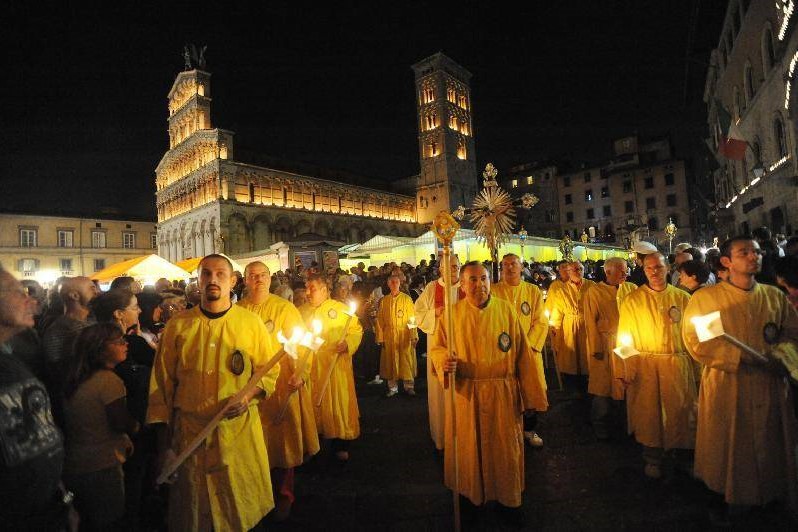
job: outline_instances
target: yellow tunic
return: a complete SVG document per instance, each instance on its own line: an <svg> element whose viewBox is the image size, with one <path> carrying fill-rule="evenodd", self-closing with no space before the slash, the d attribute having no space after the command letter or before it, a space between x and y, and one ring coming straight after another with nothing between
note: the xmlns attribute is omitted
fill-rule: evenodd
<svg viewBox="0 0 798 532"><path fill-rule="evenodd" d="M584 279L579 287L573 282L564 283L555 295L555 299L551 304L551 324L556 330L556 353L559 372L576 375L589 373L585 325L582 310L582 300L589 287L595 284L592 280Z"/></svg>
<svg viewBox="0 0 798 532"><path fill-rule="evenodd" d="M681 337L681 325L685 308L690 297L686 292L669 285L661 292L655 292L645 284L627 296L621 306L617 335L630 334L635 347L641 354L626 361L626 380L632 382L626 391L629 433L634 433L637 441L646 446L666 449L679 448L694 448L695 436L697 389L694 364L683 345Z"/></svg>
<svg viewBox="0 0 798 532"><path fill-rule="evenodd" d="M296 393L290 394L288 383L296 368L297 361L287 356L280 362L280 371L274 393L265 400L260 402L259 408L268 450L270 467L291 468L300 465L308 457L317 453L320 447L316 429L310 387L310 372L312 357L308 362L302 377L306 383ZM245 299L238 304L259 316L266 326L271 344L271 350L276 352L281 347L276 335L280 332L287 338L291 337L295 327L306 328L299 312L292 303L276 295L270 295L263 303L255 304ZM279 425L275 420L286 401L290 401L282 421ZM299 357L305 357L306 348L299 348Z"/></svg>
<svg viewBox="0 0 798 532"><path fill-rule="evenodd" d="M536 285L523 281L517 286L512 286L504 282L500 282L491 286L491 295L509 302L514 309L522 330L526 336L527 345L531 348L533 360L537 367L535 375L539 378L538 382L529 384L540 387L544 394L547 389L542 356L541 352L543 349L548 331L548 322L545 316L542 293Z"/></svg>
<svg viewBox="0 0 798 532"><path fill-rule="evenodd" d="M360 433L358 405L355 390L352 362L352 356L358 348L363 334L363 330L357 317L352 318L345 340L348 346L348 352L336 357L337 344L341 341L348 318L348 305L329 299L314 309L309 302L299 308L300 312L308 328L316 318L322 322L322 331L321 335L325 342L315 356L311 371L311 387L317 431L324 437L348 440L356 439ZM334 363L330 381L320 407L315 407L329 367Z"/></svg>
<svg viewBox="0 0 798 532"><path fill-rule="evenodd" d="M583 309L585 324L589 371L590 375L589 379L588 392L594 395L619 399L623 398L620 386L614 384L613 371L613 355L612 351L615 347L619 316L619 307L623 298L638 287L634 284L625 282L617 287L601 282L596 283L587 290L583 299Z"/></svg>
<svg viewBox="0 0 798 532"><path fill-rule="evenodd" d="M224 316L212 320L204 316L197 307L178 314L170 320L161 338L152 371L147 423L168 423L172 432L172 449L178 454L204 427L225 404L227 400L245 386L253 371L253 366L262 366L273 355L265 326L253 313L234 305ZM169 529L171 530L243 530L253 527L274 507L267 454L257 403L252 401L246 413L233 419L225 419L205 442L179 469L176 483L170 489L169 514ZM279 369L275 366L259 384L269 393L273 390ZM243 355L243 372L237 376L232 370L234 355L237 351Z"/></svg>
<svg viewBox="0 0 798 532"><path fill-rule="evenodd" d="M540 380L523 332L511 305L493 296L482 310L463 300L453 306L455 338L448 337L445 319L440 321L430 345L430 355L440 378L444 379L443 365L447 357L447 342L451 341L457 356L455 407L457 427L460 493L477 505L493 499L509 507L519 506L524 485L524 468L522 426L522 413L525 408L544 411L548 405L545 390L532 384ZM447 389L445 447L445 484L452 489L455 485L450 393Z"/></svg>
<svg viewBox="0 0 798 532"><path fill-rule="evenodd" d="M564 287L565 283L558 278L551 282L547 291L544 306L544 316L547 310L549 314L549 321L548 325L552 325L551 316L554 312L554 308L558 303L559 297ZM555 356L560 350L560 342L562 335L551 334L551 346L555 353Z"/></svg>
<svg viewBox="0 0 798 532"><path fill-rule="evenodd" d="M414 342L418 340L417 328L408 328L408 324L411 317L415 318L414 303L408 295L400 292L394 297L389 294L381 299L375 326L376 342L382 344L380 363L380 377L389 380L413 380L417 373L416 351Z"/></svg>
<svg viewBox="0 0 798 532"><path fill-rule="evenodd" d="M783 378L768 370L740 362L741 350L721 338L699 343L690 318L720 310L724 331L762 353L770 351L763 334L766 323L773 323L782 329L780 341L795 343L798 338L798 316L784 295L775 287L758 284L750 291L740 289L727 282L699 289L693 296L685 314L683 333L685 343L691 354L704 365L701 381L695 461L695 473L713 491L724 494L727 502L736 504L762 505L772 500L791 498L795 509L796 468L794 456L796 441L796 422L790 388Z"/></svg>

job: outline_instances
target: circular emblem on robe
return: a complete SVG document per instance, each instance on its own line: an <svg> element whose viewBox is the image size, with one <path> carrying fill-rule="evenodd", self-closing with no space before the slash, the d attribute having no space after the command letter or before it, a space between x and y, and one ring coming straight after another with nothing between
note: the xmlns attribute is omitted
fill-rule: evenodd
<svg viewBox="0 0 798 532"><path fill-rule="evenodd" d="M679 323L682 317L682 313L680 309L675 306L671 306L668 311L669 319L674 323Z"/></svg>
<svg viewBox="0 0 798 532"><path fill-rule="evenodd" d="M510 336L506 332L502 332L498 338L498 346L500 350L504 352L508 352L512 344Z"/></svg>
<svg viewBox="0 0 798 532"><path fill-rule="evenodd" d="M528 302L524 301L521 305L521 312L526 316L530 315L531 309L531 308Z"/></svg>
<svg viewBox="0 0 798 532"><path fill-rule="evenodd" d="M399 309L398 311L397 309L397 318L401 318L405 315L404 314L403 310Z"/></svg>
<svg viewBox="0 0 798 532"><path fill-rule="evenodd" d="M328 311L328 317L331 319L336 319L338 314L336 310L332 308Z"/></svg>
<svg viewBox="0 0 798 532"><path fill-rule="evenodd" d="M271 333L274 331L274 322L271 320L269 320L265 322L265 326L266 326L268 332Z"/></svg>
<svg viewBox="0 0 798 532"><path fill-rule="evenodd" d="M240 351L236 350L231 357L231 369L232 373L236 375L240 375L243 373L245 364L243 355Z"/></svg>
<svg viewBox="0 0 798 532"><path fill-rule="evenodd" d="M780 335L780 330L778 326L773 322L768 322L763 329L763 333L764 339L767 344L772 345L778 342Z"/></svg>

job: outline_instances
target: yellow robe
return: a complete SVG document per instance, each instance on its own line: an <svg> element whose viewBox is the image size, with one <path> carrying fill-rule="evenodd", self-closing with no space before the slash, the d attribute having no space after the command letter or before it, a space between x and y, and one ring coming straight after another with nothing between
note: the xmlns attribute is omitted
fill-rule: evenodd
<svg viewBox="0 0 798 532"><path fill-rule="evenodd" d="M448 335L445 321L441 319L431 342L430 355L442 382L444 378L443 365L447 357L447 342L451 341L458 360L456 375L454 407L456 411L460 493L477 505L493 499L509 507L519 506L524 485L524 454L522 430L522 413L525 408L544 411L548 405L545 391L532 384L539 381L537 365L533 363L530 350L515 313L508 302L492 297L484 308L480 309L463 300L453 306L454 339ZM445 484L452 490L455 485L450 393L447 389L445 441Z"/></svg>
<svg viewBox="0 0 798 532"><path fill-rule="evenodd" d="M203 315L198 307L180 313L170 320L160 341L151 376L147 423L167 423L172 431L172 449L178 454L204 427L225 404L227 400L245 386L253 371L253 367L265 364L274 353L265 327L260 319L249 311L234 305L223 317L211 320ZM176 482L170 489L169 530L242 530L253 528L274 506L270 479L269 464L257 402L252 401L246 413L233 419L225 419L199 449L179 468ZM273 391L279 368L274 367L259 384L267 393ZM243 355L243 372L237 376L231 369L236 351Z"/></svg>
<svg viewBox="0 0 798 532"><path fill-rule="evenodd" d="M585 324L582 312L582 302L585 292L595 283L590 280L584 279L579 287L572 282L564 283L555 295L555 299L551 304L551 326L556 329L556 353L559 372L568 374L579 375L589 373Z"/></svg>
<svg viewBox="0 0 798 532"><path fill-rule="evenodd" d="M313 319L322 321L322 331L321 335L325 342L315 356L311 370L311 388L317 432L324 437L348 440L356 439L360 435L359 412L355 389L352 362L352 357L359 345L363 335L363 330L357 317L352 318L345 340L342 336L349 317L346 313L350 310L347 305L329 298L315 309L309 302L299 309L307 327L311 326ZM334 363L330 380L320 407L315 407L329 367ZM347 342L348 352L336 357L337 344L343 339Z"/></svg>
<svg viewBox="0 0 798 532"><path fill-rule="evenodd" d="M274 393L258 405L267 445L270 467L291 468L302 464L304 460L318 452L320 447L316 429L310 387L310 370L312 362L311 354L302 377L306 383L295 393L291 395L287 384L296 369L297 360L287 356L282 359ZM263 303L255 304L246 299L242 300L238 304L259 316L266 326L272 350L276 352L281 347L276 335L280 332L287 338L291 337L295 327L306 328L299 312L292 303L276 295L270 295ZM286 400L290 402L281 424L275 421ZM299 356L304 357L307 352L306 348L299 348Z"/></svg>
<svg viewBox="0 0 798 532"><path fill-rule="evenodd" d="M531 348L533 360L537 367L535 374L540 380L530 385L539 386L544 394L547 389L542 356L542 352L548 332L548 322L545 316L542 293L536 285L523 281L517 286L511 286L504 282L500 282L491 286L491 295L508 302L514 308L522 330L526 336L527 345Z"/></svg>
<svg viewBox="0 0 798 532"><path fill-rule="evenodd" d="M795 510L796 466L794 457L797 427L789 385L783 378L763 368L740 362L741 350L721 338L699 343L690 318L720 310L724 331L763 354L770 350L763 333L766 323L774 323L782 329L780 341L795 343L798 338L798 316L785 297L776 287L758 284L750 291L741 290L726 281L698 290L693 296L685 314L683 333L685 343L691 354L704 365L701 381L695 461L695 474L705 482L710 489L724 495L727 502L736 504L761 505L775 499L790 499Z"/></svg>
<svg viewBox="0 0 798 532"><path fill-rule="evenodd" d="M613 372L613 355L612 351L616 346L616 338L618 326L620 304L626 295L637 289L636 285L626 282L617 287L602 282L596 283L587 290L583 299L583 309L585 324L589 371L590 375L589 379L588 392L594 395L619 399L623 398L621 387L614 383Z"/></svg>
<svg viewBox="0 0 798 532"><path fill-rule="evenodd" d="M551 317L557 304L562 291L564 289L565 283L558 278L551 282L547 291L544 303L544 317L547 310L549 314L548 323L550 327L553 323ZM562 335L551 334L551 346L555 353L555 356L560 350L560 342Z"/></svg>
<svg viewBox="0 0 798 532"><path fill-rule="evenodd" d="M381 299L375 326L376 342L382 345L380 363L380 377L389 380L402 380L409 381L414 379L417 373L417 367L415 343L418 339L418 334L416 328L408 328L410 317L415 318L414 304L409 295L400 292L397 296L386 295Z"/></svg>
<svg viewBox="0 0 798 532"><path fill-rule="evenodd" d="M645 446L667 449L679 448L692 449L695 444L697 386L694 363L684 348L681 337L681 327L684 311L690 297L686 292L669 285L661 292L655 292L645 284L627 296L621 306L617 335L630 334L634 346L641 354L625 361L626 381L632 381L626 391L629 434L634 433L638 442Z"/></svg>

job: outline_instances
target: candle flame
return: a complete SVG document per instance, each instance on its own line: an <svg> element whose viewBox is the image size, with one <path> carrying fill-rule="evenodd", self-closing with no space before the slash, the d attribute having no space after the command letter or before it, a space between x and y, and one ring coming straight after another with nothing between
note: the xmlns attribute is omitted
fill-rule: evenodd
<svg viewBox="0 0 798 532"><path fill-rule="evenodd" d="M315 319L312 322L312 330L314 335L318 336L322 331L322 324L321 320Z"/></svg>
<svg viewBox="0 0 798 532"><path fill-rule="evenodd" d="M633 343L633 341L632 336L628 333L623 333L619 334L618 339L621 345L627 347L631 347Z"/></svg>
<svg viewBox="0 0 798 532"><path fill-rule="evenodd" d="M302 339L304 332L303 328L299 326L295 326L292 332L291 338L289 339L289 343L296 344Z"/></svg>
<svg viewBox="0 0 798 532"><path fill-rule="evenodd" d="M715 338L724 334L724 331L719 310L702 316L695 316L691 318L691 322L695 328L699 341L702 342Z"/></svg>
<svg viewBox="0 0 798 532"><path fill-rule="evenodd" d="M307 348L311 348L313 344L313 340L314 336L313 335L310 331L306 331L299 342L300 345Z"/></svg>
<svg viewBox="0 0 798 532"><path fill-rule="evenodd" d="M550 318L550 311L547 309L545 309L544 312L545 317L548 319Z"/></svg>
<svg viewBox="0 0 798 532"><path fill-rule="evenodd" d="M350 312L348 312L352 315L354 315L356 313L357 307L357 302L353 300L349 302Z"/></svg>
<svg viewBox="0 0 798 532"><path fill-rule="evenodd" d="M283 335L282 331L278 331L277 334L277 339L280 344L286 344L289 340Z"/></svg>

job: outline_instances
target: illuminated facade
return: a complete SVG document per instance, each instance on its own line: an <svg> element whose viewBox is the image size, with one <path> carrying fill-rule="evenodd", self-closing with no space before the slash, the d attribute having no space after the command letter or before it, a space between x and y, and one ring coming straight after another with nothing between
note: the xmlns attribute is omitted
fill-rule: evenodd
<svg viewBox="0 0 798 532"><path fill-rule="evenodd" d="M721 133L718 123L718 101L729 112L749 146L743 161L719 160L721 167L712 173L716 208L718 236L723 237L737 233L747 233L760 226L767 226L775 233L794 234L798 228L798 167L796 163L796 115L794 110L798 105L798 91L795 86L798 81L798 42L796 2L792 0L731 0L728 5L717 48L712 51L704 92L709 130L708 143L716 152Z"/></svg>
<svg viewBox="0 0 798 532"><path fill-rule="evenodd" d="M49 283L62 276L88 276L113 264L144 255L156 253L156 226L152 221L58 216L47 216L28 214L0 213L0 264L18 278L35 280L41 283Z"/></svg>
<svg viewBox="0 0 798 532"><path fill-rule="evenodd" d="M216 252L238 255L265 249L280 241L301 240L302 235L312 235L347 243L362 242L377 234L401 236L417 236L426 230L417 223L416 197L247 163L236 159L232 132L212 127L210 117L211 91L209 73L195 69L182 72L178 75L168 96L169 149L156 168L156 202L158 217L158 251L162 257L175 261Z"/></svg>
<svg viewBox="0 0 798 532"><path fill-rule="evenodd" d="M471 99L469 80L472 76L467 70L443 54L437 53L412 66L415 75L419 136L419 153L421 164L416 193L416 208L419 223L429 223L442 209L453 210L461 205L470 207L477 192L476 156L473 131Z"/></svg>

